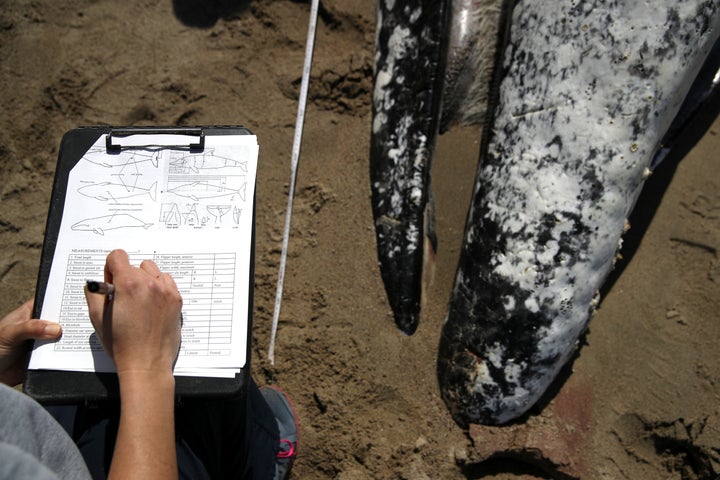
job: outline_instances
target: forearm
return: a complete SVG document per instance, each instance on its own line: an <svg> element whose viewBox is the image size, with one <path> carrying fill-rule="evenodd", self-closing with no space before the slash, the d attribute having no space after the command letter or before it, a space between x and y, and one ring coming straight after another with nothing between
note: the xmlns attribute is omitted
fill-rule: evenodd
<svg viewBox="0 0 720 480"><path fill-rule="evenodd" d="M158 373L150 371L130 374L119 373L120 384L121 408L119 428L109 476L110 479L172 479L177 478L174 421L174 379L171 373Z"/></svg>

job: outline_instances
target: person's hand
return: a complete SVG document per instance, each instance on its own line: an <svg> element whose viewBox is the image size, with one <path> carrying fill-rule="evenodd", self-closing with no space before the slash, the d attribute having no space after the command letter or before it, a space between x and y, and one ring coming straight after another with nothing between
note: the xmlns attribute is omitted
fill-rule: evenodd
<svg viewBox="0 0 720 480"><path fill-rule="evenodd" d="M173 279L169 274L161 272L155 263L149 260L143 261L139 268L130 265L126 251L114 250L107 257L104 275L104 281L115 284L113 297L90 293L86 286L85 293L91 320L97 334L107 353L113 359L119 376L138 374L172 374L173 365L178 353L180 341L180 321L182 298Z"/></svg>
<svg viewBox="0 0 720 480"><path fill-rule="evenodd" d="M33 305L33 301L29 300L21 306L4 317L0 321L0 382L13 386L21 382L26 368L28 350L26 341L31 339L46 340L57 339L61 334L61 327L58 323L31 318Z"/></svg>

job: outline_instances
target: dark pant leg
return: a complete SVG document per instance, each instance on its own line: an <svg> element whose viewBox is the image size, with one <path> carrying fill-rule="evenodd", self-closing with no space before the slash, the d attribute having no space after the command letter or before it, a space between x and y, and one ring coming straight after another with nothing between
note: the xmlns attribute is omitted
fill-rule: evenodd
<svg viewBox="0 0 720 480"><path fill-rule="evenodd" d="M213 479L224 479L265 480L274 478L279 444L279 435L276 420L254 381L250 380L245 397L233 400L186 400L176 411L176 421L178 435L202 461Z"/></svg>
<svg viewBox="0 0 720 480"><path fill-rule="evenodd" d="M100 405L90 406L79 406L76 414L73 439L78 447L94 480L103 480L107 478L115 444L119 423L119 403L109 402Z"/></svg>
<svg viewBox="0 0 720 480"><path fill-rule="evenodd" d="M119 405L110 403L99 407L78 407L74 430L77 434L74 439L83 457L94 480L106 480L114 451L119 423ZM180 479L203 480L209 478L208 474L203 464L185 442L178 438L176 444L178 470Z"/></svg>
<svg viewBox="0 0 720 480"><path fill-rule="evenodd" d="M254 381L248 387L247 402L247 427L245 431L245 465L243 478L257 480L275 478L275 472L280 442L277 420Z"/></svg>

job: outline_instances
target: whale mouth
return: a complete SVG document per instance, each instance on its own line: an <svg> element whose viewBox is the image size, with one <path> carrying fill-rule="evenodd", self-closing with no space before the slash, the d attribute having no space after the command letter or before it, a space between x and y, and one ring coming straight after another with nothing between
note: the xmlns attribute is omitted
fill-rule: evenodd
<svg viewBox="0 0 720 480"><path fill-rule="evenodd" d="M428 258L434 251L433 212L430 176L438 133L460 123L482 123L484 128L475 187L467 218L461 255L440 343L438 375L443 396L458 424L507 422L527 412L571 356L600 298L596 295L615 264L628 217L650 172L667 158L680 159L705 132L720 110L718 86L720 16L717 5L697 0L680 12L672 2L661 2L651 16L630 0L594 8L579 3L536 4L520 0L458 0L435 2L408 1L378 2L370 163L371 192L380 270L397 327L408 336L418 329Z"/></svg>

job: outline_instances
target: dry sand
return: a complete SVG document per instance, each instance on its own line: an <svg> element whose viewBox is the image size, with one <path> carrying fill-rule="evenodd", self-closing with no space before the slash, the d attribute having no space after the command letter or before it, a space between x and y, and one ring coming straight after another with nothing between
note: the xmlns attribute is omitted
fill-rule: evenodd
<svg viewBox="0 0 720 480"><path fill-rule="evenodd" d="M22 0L0 2L0 107L0 311L8 311L33 293L58 146L64 132L81 125L132 125L243 124L257 134L261 145L257 189L257 225L253 371L258 383L280 384L295 400L302 428L300 454L292 477L314 479L423 479L502 478L677 479L716 478L720 470L720 264L720 122L716 124L679 167L637 251L605 297L568 377L530 417L514 427L462 430L454 424L440 398L435 373L436 349L454 272L478 149L479 131L466 127L440 138L434 176L440 245L436 273L417 335L405 338L394 326L377 267L370 203L368 162L374 5L372 1L326 0L319 21L294 213L284 299L274 367L266 360L288 186L290 156L310 4L286 0L254 2L248 9L204 29L186 27L174 16L170 0ZM511 458L478 463L480 459L497 454ZM538 468L525 462L541 457ZM540 444L542 451L524 448Z"/></svg>

